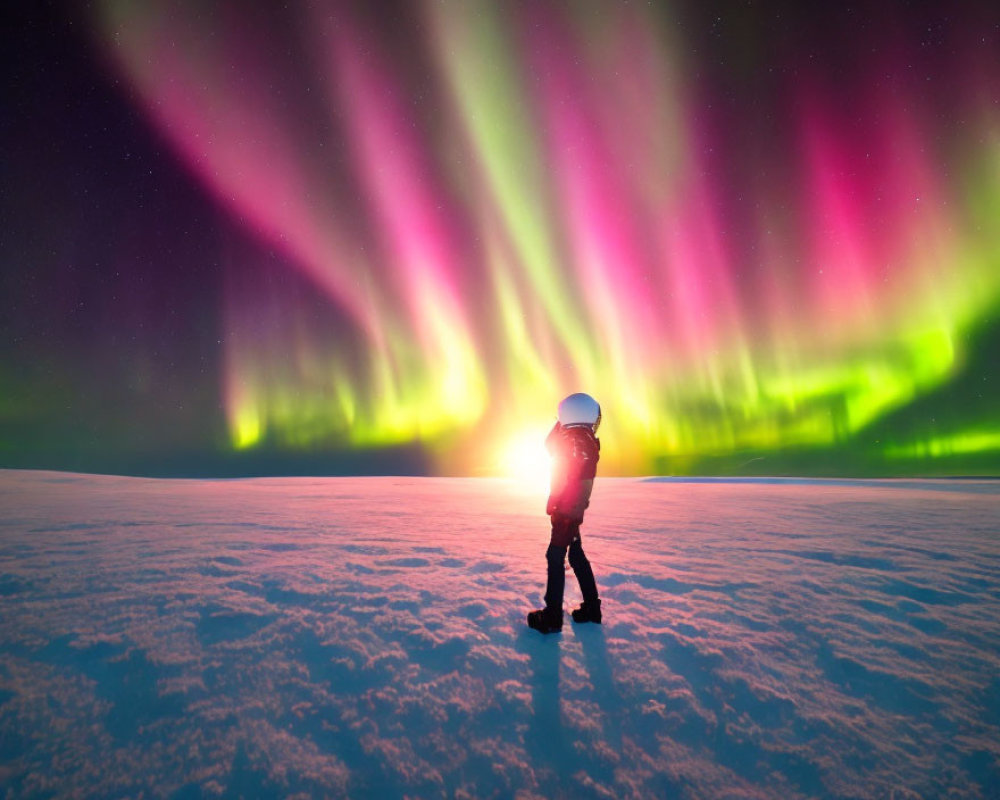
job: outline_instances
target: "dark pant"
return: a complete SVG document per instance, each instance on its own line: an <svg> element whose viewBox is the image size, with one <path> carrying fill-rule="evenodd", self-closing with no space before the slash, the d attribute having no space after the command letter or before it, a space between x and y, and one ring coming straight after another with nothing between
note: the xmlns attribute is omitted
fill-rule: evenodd
<svg viewBox="0 0 1000 800"><path fill-rule="evenodd" d="M580 522L558 515L553 515L551 541L546 553L548 568L545 607L562 612L565 578L565 561L568 548L569 562L579 583L584 602L591 603L598 601L598 593L594 576L589 562L583 550L580 537Z"/></svg>

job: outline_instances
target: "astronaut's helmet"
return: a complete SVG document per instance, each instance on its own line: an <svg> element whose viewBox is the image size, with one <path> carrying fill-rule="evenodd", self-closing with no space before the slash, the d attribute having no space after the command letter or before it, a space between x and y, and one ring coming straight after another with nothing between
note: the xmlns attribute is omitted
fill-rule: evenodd
<svg viewBox="0 0 1000 800"><path fill-rule="evenodd" d="M576 425L589 425L596 433L601 421L601 409L599 403L587 393L574 393L563 399L558 405L558 419L561 425L565 427Z"/></svg>

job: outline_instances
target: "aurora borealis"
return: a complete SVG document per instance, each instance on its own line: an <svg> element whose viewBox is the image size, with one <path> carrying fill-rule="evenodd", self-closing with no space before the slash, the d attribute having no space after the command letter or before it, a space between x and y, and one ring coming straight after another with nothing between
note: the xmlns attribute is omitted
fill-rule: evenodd
<svg viewBox="0 0 1000 800"><path fill-rule="evenodd" d="M510 438L547 428L562 395L586 390L602 401L605 473L997 473L1000 468L1000 369L1000 13L989 3L868 3L832 10L787 3L295 3L268 11L253 4L104 1L92 9L58 9L18 41L4 90L16 112L4 125L6 239L0 244L7 334L1 374L0 453L5 465L101 467L88 453L118 454L109 463L156 471L158 460L237 464L266 454L284 469L313 469L361 453L420 451L422 469L448 474L491 474ZM48 91L51 80L99 88ZM73 63L62 54L68 42L80 47Z"/></svg>

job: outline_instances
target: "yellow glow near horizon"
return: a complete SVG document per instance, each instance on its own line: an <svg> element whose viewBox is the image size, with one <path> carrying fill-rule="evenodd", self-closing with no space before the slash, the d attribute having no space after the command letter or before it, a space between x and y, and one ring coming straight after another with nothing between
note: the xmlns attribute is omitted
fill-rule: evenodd
<svg viewBox="0 0 1000 800"><path fill-rule="evenodd" d="M539 493L546 493L549 487L551 460L544 444L547 430L532 428L521 431L507 441L502 450L499 460L499 471L503 476L512 478L532 488L537 487Z"/></svg>

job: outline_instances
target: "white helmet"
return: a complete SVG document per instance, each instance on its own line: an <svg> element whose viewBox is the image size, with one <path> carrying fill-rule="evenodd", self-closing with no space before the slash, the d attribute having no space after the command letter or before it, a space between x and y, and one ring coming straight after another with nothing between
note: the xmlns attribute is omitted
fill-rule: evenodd
<svg viewBox="0 0 1000 800"><path fill-rule="evenodd" d="M558 410L558 419L561 425L565 426L578 425L590 425L596 431L601 421L601 409L596 400L586 393L576 393L568 396L559 403Z"/></svg>

